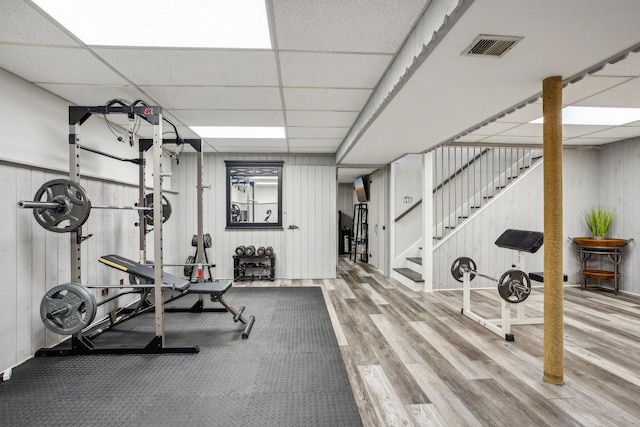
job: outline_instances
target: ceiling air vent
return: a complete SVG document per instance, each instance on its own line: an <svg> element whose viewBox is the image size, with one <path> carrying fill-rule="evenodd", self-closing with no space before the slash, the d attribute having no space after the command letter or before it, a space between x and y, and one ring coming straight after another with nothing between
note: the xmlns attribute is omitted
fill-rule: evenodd
<svg viewBox="0 0 640 427"><path fill-rule="evenodd" d="M488 35L479 35L462 53L463 56L485 56L498 58L502 56L514 46L518 42L524 37Z"/></svg>

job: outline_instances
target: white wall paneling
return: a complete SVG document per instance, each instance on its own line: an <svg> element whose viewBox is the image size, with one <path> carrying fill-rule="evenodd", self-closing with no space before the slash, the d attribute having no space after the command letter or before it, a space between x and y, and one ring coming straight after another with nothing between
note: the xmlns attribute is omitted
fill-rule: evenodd
<svg viewBox="0 0 640 427"><path fill-rule="evenodd" d="M369 176L370 182L370 201L368 204L369 219L368 220L369 251L370 255L369 260L369 264L388 274L387 263L388 210L388 206L389 198L387 193L388 183L388 173L386 168L382 168Z"/></svg>
<svg viewBox="0 0 640 427"><path fill-rule="evenodd" d="M212 272L216 278L233 278L233 254L236 247L241 245L272 246L276 254L276 276L280 278L297 279L329 278L336 277L337 239L337 189L335 160L333 156L293 155L224 155L206 154L204 158L204 185L210 184L212 188L204 191L204 232L212 235L213 247L208 250L209 260L217 266ZM283 160L283 229L226 229L226 175L225 160L257 161L262 160ZM192 235L196 233L196 156L183 155L181 164L173 169L173 186L178 192L177 209L178 223L177 258L182 261L195 252L190 244ZM289 230L288 225L297 225L299 229Z"/></svg>
<svg viewBox="0 0 640 427"><path fill-rule="evenodd" d="M576 257L574 245L568 238L589 235L584 220L584 213L589 207L601 205L615 207L617 216L612 230L613 234L628 238L638 233L638 226L624 220L630 215L632 206L638 207L638 198L631 185L621 184L639 178L631 163L639 161L640 151L632 142L612 143L601 150L587 150L565 149L563 153L563 184L564 270L570 281L575 284L580 282L579 264ZM468 256L476 261L479 271L497 277L518 262L517 251L499 248L494 243L498 236L508 228L538 231L543 231L543 169L540 163L518 179L513 185L503 191L471 218L466 225L457 229L446 239L434 249L434 289L461 288L461 284L452 279L450 272L450 266L454 259L461 256ZM640 290L634 287L635 279L638 275L638 265L634 260L632 245L628 250L623 267L623 289L637 294ZM543 248L535 254L525 254L526 272L543 271ZM488 282L478 278L471 285L479 287L493 286Z"/></svg>

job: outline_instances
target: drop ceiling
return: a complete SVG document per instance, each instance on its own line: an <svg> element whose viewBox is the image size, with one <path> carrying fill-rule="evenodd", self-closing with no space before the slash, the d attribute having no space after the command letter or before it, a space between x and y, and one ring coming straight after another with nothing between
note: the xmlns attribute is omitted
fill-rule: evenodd
<svg viewBox="0 0 640 427"><path fill-rule="evenodd" d="M147 48L86 46L28 0L3 0L0 4L0 66L76 105L101 105L112 98L139 99L162 106L184 137L197 137L188 126L285 126L286 139L205 139L207 152L239 153L336 153L362 110L425 9L439 2L427 0L381 0L317 1L267 0L273 44L272 50ZM405 154L423 152L443 142L474 143L541 144L541 126L527 123L541 115L541 104L537 100L484 126L479 126L539 94L542 79L552 75L573 76L640 44L640 2L633 0L611 0L604 2L541 0L459 0L470 4L432 51L376 117L337 160L344 167L384 165ZM564 105L640 107L640 54L632 53L625 59L564 88ZM564 144L597 145L640 135L640 121L623 126L564 126ZM479 34L500 34L524 38L501 58L465 57L460 54Z"/></svg>

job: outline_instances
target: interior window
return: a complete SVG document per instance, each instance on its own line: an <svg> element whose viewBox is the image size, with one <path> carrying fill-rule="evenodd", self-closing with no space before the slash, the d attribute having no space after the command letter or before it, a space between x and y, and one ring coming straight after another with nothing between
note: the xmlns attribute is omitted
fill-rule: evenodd
<svg viewBox="0 0 640 427"><path fill-rule="evenodd" d="M225 161L227 182L227 228L282 228L282 161Z"/></svg>

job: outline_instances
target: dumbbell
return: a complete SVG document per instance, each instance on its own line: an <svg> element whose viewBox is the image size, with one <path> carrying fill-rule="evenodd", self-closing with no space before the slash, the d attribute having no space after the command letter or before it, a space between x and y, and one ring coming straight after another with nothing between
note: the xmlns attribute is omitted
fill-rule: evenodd
<svg viewBox="0 0 640 427"><path fill-rule="evenodd" d="M520 270L514 269L506 271L499 279L477 272L477 267L473 259L466 257L459 257L452 262L451 273L454 279L459 282L463 282L464 273L470 273L470 280L473 280L477 275L497 283L499 295L506 301L512 303L520 303L527 299L531 291L531 282L529 276L524 272Z"/></svg>

